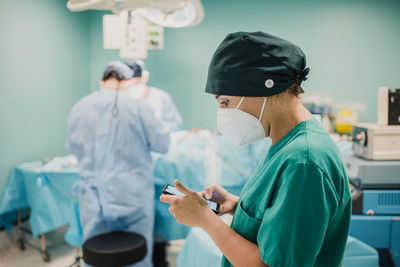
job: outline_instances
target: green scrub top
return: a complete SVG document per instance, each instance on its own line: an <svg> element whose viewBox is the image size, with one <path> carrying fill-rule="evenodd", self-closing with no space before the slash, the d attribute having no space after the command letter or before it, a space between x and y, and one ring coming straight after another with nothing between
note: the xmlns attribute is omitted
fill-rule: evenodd
<svg viewBox="0 0 400 267"><path fill-rule="evenodd" d="M231 226L234 230L248 240L258 245L262 261L271 267L296 266L341 266L349 230L351 215L351 198L348 181L339 151L330 137L316 120L307 120L298 124L271 148L266 157L258 166L242 190L233 218ZM222 267L233 265L224 257L222 261Z"/></svg>

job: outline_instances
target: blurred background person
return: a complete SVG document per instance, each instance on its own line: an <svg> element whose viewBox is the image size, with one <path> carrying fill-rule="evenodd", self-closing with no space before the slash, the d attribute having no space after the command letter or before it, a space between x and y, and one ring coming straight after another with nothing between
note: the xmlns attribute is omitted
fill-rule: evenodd
<svg viewBox="0 0 400 267"><path fill-rule="evenodd" d="M66 146L79 160L79 172L81 179L74 186L79 198L80 219L83 230L84 240L100 234L112 231L123 231L139 233L146 238L148 250L146 258L133 266L152 267L151 260L153 241L154 207L154 195L153 172L150 151L167 152L169 145L169 131L154 116L152 111L147 103L141 99L136 99L128 95L127 88L133 71L125 64L119 61L109 62L106 67L99 90L81 99L71 110L68 120L68 130Z"/></svg>
<svg viewBox="0 0 400 267"><path fill-rule="evenodd" d="M168 127L170 131L177 131L182 129L183 122L182 118L175 105L170 95L166 92L157 88L147 85L149 78L149 73L145 67L145 63L141 60L127 60L125 63L130 67L133 72L132 78L130 79L131 83L128 89L128 93L132 96L138 98L143 98L150 105L154 112L156 117L162 121Z"/></svg>

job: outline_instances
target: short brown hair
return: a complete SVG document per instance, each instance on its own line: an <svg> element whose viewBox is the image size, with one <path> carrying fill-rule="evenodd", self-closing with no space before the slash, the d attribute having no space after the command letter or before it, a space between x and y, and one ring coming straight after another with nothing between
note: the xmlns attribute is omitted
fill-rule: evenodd
<svg viewBox="0 0 400 267"><path fill-rule="evenodd" d="M296 82L295 82L291 84L286 91L291 94L297 97L301 94L304 93L304 92L300 85Z"/></svg>
<svg viewBox="0 0 400 267"><path fill-rule="evenodd" d="M126 80L122 77L123 76L119 74L114 71L106 71L103 75L103 76L102 80L105 81L111 79L117 79L119 81Z"/></svg>

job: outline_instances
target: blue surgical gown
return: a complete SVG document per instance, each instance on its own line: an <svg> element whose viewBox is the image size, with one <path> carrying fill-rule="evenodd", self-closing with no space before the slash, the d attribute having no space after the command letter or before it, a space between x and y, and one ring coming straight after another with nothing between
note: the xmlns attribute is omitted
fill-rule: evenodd
<svg viewBox="0 0 400 267"><path fill-rule="evenodd" d="M118 92L117 102L115 100L116 90L101 89L80 100L72 109L68 118L68 130L66 146L78 159L81 179L74 187L79 197L79 208L83 230L84 240L96 235L107 232L120 230L139 233L146 237L148 248L148 253L145 259L134 266L151 266L152 247L154 218L154 196L153 171L150 152L167 152L170 140L168 128L156 119L151 109L144 100L133 98L123 91ZM116 113L112 112L116 102Z"/></svg>
<svg viewBox="0 0 400 267"><path fill-rule="evenodd" d="M171 131L177 131L182 130L183 121L181 116L176 107L170 95L166 92L157 88L153 87L149 87L149 91L147 96L146 101L150 106L155 114L156 118L162 121L167 128ZM130 88L129 92L133 95L130 90L135 90L135 88Z"/></svg>

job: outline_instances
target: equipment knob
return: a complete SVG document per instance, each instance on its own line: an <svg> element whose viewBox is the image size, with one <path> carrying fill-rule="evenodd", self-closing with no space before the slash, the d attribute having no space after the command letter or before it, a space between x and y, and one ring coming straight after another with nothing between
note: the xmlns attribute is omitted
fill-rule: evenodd
<svg viewBox="0 0 400 267"><path fill-rule="evenodd" d="M362 146L366 146L367 142L367 133L365 131L361 131L360 133L360 137L359 141Z"/></svg>

